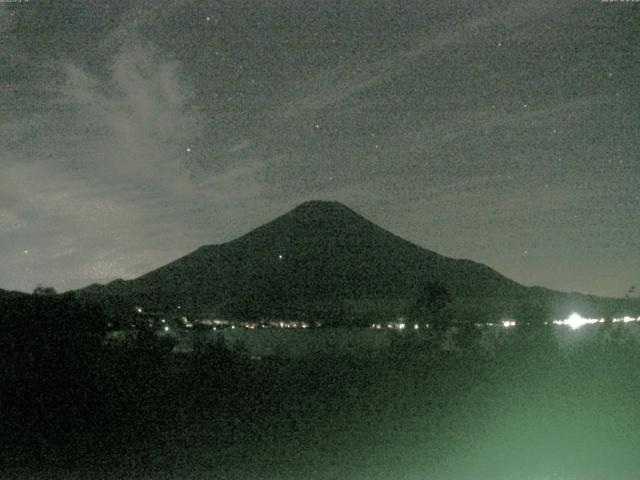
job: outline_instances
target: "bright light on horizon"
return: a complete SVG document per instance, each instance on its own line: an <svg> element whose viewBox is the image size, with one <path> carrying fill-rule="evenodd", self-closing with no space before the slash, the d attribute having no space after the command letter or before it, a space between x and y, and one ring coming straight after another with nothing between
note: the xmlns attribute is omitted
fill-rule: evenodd
<svg viewBox="0 0 640 480"><path fill-rule="evenodd" d="M590 319L583 317L574 311L567 319L563 320L558 320L554 321L554 324L559 325L565 325L569 326L572 330L576 330L584 325L597 323L601 320L597 319Z"/></svg>

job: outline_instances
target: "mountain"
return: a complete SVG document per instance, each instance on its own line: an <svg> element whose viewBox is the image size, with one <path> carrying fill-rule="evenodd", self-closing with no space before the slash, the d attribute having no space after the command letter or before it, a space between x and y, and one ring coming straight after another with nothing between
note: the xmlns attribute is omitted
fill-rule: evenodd
<svg viewBox="0 0 640 480"><path fill-rule="evenodd" d="M537 287L524 287L484 265L468 260L448 258L404 240L372 223L342 204L335 202L312 201L301 204L291 211L233 241L218 245L204 246L171 263L132 280L117 280L104 286L94 284L76 293L108 305L130 308L135 304L158 311L185 311L247 318L270 317L306 317L334 315L351 316L399 315L406 311L429 282L438 281L449 290L459 315L492 318L517 315L523 318L550 314L551 309L572 310L577 303L584 309L602 308L602 301L578 294L569 295Z"/></svg>

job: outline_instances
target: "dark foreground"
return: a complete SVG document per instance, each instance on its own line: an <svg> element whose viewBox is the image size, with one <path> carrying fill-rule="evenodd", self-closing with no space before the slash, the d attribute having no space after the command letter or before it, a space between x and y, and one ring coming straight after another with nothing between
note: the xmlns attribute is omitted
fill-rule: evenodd
<svg viewBox="0 0 640 480"><path fill-rule="evenodd" d="M637 479L640 475L640 347L626 335L622 325L602 325L587 341L561 352L549 330L514 330L496 344L493 352L471 345L458 352L437 351L429 334L400 333L388 351L366 358L313 355L300 359L265 358L258 360L220 344L202 348L194 355L176 355L145 346L129 351L95 348L82 352L53 352L28 361L6 356L3 364L1 470L4 478L367 479Z"/></svg>

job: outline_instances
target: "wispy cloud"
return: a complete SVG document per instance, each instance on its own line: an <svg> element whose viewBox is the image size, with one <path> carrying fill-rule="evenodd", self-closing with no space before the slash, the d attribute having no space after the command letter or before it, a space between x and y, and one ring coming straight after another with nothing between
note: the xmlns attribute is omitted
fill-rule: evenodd
<svg viewBox="0 0 640 480"><path fill-rule="evenodd" d="M102 176L116 176L127 183L153 185L183 192L191 187L188 149L198 134L199 121L195 113L185 108L185 87L179 80L179 66L175 63L164 63L157 60L154 51L149 47L137 46L116 55L110 70L111 77L102 82L78 66L71 64L64 65L67 78L66 92L76 110L77 121L92 127L93 137L90 144L83 145L77 154L80 165L89 165Z"/></svg>
<svg viewBox="0 0 640 480"><path fill-rule="evenodd" d="M556 2L545 1L533 3L515 3L507 7L494 8L488 12L459 19L452 23L440 24L415 41L413 47L407 50L388 54L376 61L329 68L311 79L303 82L292 90L297 92L296 96L282 102L282 106L274 112L276 117L289 118L313 114L325 108L341 103L365 90L374 88L413 67L416 60L421 57L437 55L448 49L472 43L479 34L498 26L509 31L513 31L553 12L558 15L570 5L559 6Z"/></svg>
<svg viewBox="0 0 640 480"><path fill-rule="evenodd" d="M65 62L58 67L64 78L54 90L57 94L43 110L25 118L16 117L0 125L3 130L12 132L44 130L49 134L27 143L20 142L0 148L1 176L0 250L5 266L4 280L13 288L31 289L37 272L49 271L37 279L62 289L79 287L95 281L104 282L119 277L131 278L169 261L217 236L204 211L219 210L231 217L246 210L252 199L261 193L260 164L255 158L235 159L234 166L212 170L206 169L202 160L206 153L197 149L202 133L202 117L191 106L193 92L184 77L181 64L164 56L150 44L138 41L115 52L105 71L99 72L79 63ZM249 141L232 146L227 153L236 157L248 151ZM129 32L129 40L137 37Z"/></svg>

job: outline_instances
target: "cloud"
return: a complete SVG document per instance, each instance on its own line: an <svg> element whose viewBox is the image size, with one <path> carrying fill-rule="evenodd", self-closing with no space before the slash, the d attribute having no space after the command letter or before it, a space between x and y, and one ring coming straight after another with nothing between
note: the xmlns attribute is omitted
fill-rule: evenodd
<svg viewBox="0 0 640 480"><path fill-rule="evenodd" d="M103 177L114 177L126 183L152 185L176 191L187 191L192 187L190 177L194 173L187 150L198 138L200 121L197 114L187 108L186 101L188 89L179 79L179 65L174 62L161 62L152 48L143 46L134 46L116 55L109 71L111 77L101 81L76 65L70 64L65 65L67 80L65 92L76 110L77 121L92 128L92 138L84 143L76 154L81 164L90 165Z"/></svg>
<svg viewBox="0 0 640 480"><path fill-rule="evenodd" d="M557 2L513 3L507 7L499 7L480 14L472 14L465 18L455 17L452 22L431 25L432 29L415 40L412 47L407 50L388 54L375 61L328 68L309 81L300 82L293 90L297 92L296 96L283 100L282 104L274 113L274 117L287 119L310 115L336 104L343 103L348 99L366 90L375 88L408 70L414 69L416 61L423 57L431 57L442 54L448 49L459 47L476 41L478 36L496 27L510 31L514 31L554 12L559 15L560 11L569 8L569 4L560 7Z"/></svg>
<svg viewBox="0 0 640 480"><path fill-rule="evenodd" d="M133 278L174 259L214 238L225 239L234 229L219 233L211 219L211 209L230 221L251 209L251 203L262 191L260 162L251 156L250 141L244 141L220 153L234 157L233 165L214 169L205 168L206 152L200 149L203 119L193 106L193 94L180 63L165 56L150 44L140 41L116 51L103 72L70 60L56 67L63 75L63 82L53 88L48 83L39 86L56 94L51 101L39 105L40 110L28 116L13 116L0 126L5 132L23 132L20 140L0 148L2 175L0 181L0 255L5 260L0 287L30 290L39 282L50 284L61 290L112 280L118 277ZM241 234L246 224L238 220Z"/></svg>
<svg viewBox="0 0 640 480"><path fill-rule="evenodd" d="M9 220L14 227L9 230L2 229L2 254L5 264L5 277L9 276L17 287L28 290L32 285L34 272L40 269L40 281L52 281L52 275L60 275L73 283L73 270L78 270L80 265L91 263L91 255L102 248L106 248L111 240L130 241L136 236L134 226L139 224L138 212L129 203L126 195L99 189L76 177L70 176L45 165L14 164L3 168L3 204L7 205L1 217Z"/></svg>
<svg viewBox="0 0 640 480"><path fill-rule="evenodd" d="M229 240L228 236L243 233L253 225L242 221L242 212L248 210L253 214L265 214L261 209L251 209L252 198L260 194L259 164L228 170L223 174L210 177L206 188L187 197L168 200L163 194L153 195L146 191L136 191L122 185L90 181L81 175L59 170L57 166L17 164L3 167L0 198L3 207L0 211L0 254L4 260L3 280L11 279L10 285L26 290L33 288L34 278L43 283L52 283L59 289L74 288L94 282L106 282L118 277L132 278L170 261L203 244L218 240ZM221 232L214 227L221 221L238 224L237 229L231 228Z"/></svg>

